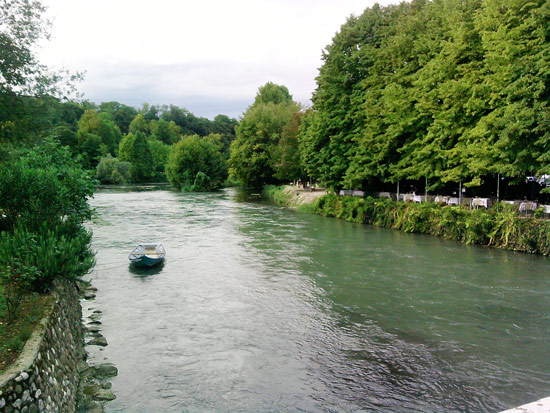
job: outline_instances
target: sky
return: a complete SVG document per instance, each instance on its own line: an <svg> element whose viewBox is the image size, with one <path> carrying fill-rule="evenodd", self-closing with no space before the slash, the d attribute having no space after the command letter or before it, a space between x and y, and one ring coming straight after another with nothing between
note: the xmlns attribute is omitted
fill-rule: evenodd
<svg viewBox="0 0 550 413"><path fill-rule="evenodd" d="M63 68L73 71L85 72L84 80L77 86L84 99L97 103L115 101L140 108L143 103L184 107L198 116L212 118L219 113L238 118L253 101L259 87L269 81L286 86L296 101L309 106L323 50L351 14L358 16L377 1L371 0L172 0L42 0L48 9L46 16L52 21L51 39L43 44L38 53L41 62L53 68ZM381 5L399 2L395 0L378 0Z"/></svg>

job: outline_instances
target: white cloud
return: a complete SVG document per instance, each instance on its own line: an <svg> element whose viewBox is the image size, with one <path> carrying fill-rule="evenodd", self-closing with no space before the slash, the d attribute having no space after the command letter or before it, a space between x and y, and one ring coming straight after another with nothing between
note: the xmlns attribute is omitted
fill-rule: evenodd
<svg viewBox="0 0 550 413"><path fill-rule="evenodd" d="M225 108L227 114L237 116L251 103L259 86L268 81L286 85L297 100L307 104L315 85L314 79L321 64L321 52L350 14L359 14L375 1L343 0L216 0L188 1L158 0L154 2L137 0L43 0L53 21L52 38L40 52L41 60L51 66L63 66L73 70L86 71L86 78L80 88L88 99L97 102L114 100L136 106L143 102L181 105L201 116L214 116L216 108Z"/></svg>

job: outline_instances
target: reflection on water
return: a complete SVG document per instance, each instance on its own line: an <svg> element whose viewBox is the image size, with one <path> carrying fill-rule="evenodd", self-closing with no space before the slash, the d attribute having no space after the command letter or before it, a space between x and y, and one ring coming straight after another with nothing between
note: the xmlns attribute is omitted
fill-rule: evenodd
<svg viewBox="0 0 550 413"><path fill-rule="evenodd" d="M550 264L547 258L472 246L314 216L298 214L269 204L249 192L230 190L207 194L183 194L154 187L102 188L92 202L102 219L92 224L98 264L91 277L98 290L96 306L103 311L103 331L110 345L91 354L93 360L108 359L119 367L119 375L112 383L118 399L107 406L112 411L180 411L184 410L305 411L495 411L547 396L550 392ZM163 266L141 269L128 266L127 254L142 240L163 242L169 257Z"/></svg>
<svg viewBox="0 0 550 413"><path fill-rule="evenodd" d="M161 273L165 265L165 261L151 267L140 267L132 263L129 264L128 267L129 272L134 275L140 277L146 277L154 275Z"/></svg>

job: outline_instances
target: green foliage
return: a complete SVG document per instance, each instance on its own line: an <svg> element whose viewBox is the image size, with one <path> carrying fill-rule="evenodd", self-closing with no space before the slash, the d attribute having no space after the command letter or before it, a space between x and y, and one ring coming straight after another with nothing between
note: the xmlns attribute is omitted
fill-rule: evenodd
<svg viewBox="0 0 550 413"><path fill-rule="evenodd" d="M221 140L223 144L222 149L224 155L226 159L229 159L230 153L230 146L232 142L235 138L235 129L238 124L237 120L229 117L225 115L217 115L211 125L211 129L212 133L218 134L221 136Z"/></svg>
<svg viewBox="0 0 550 413"><path fill-rule="evenodd" d="M5 295L13 294L17 296L33 291L41 292L50 285L51 281L57 276L74 279L85 275L95 264L94 255L90 247L92 233L81 227L69 234L64 227L49 228L44 224L38 231L32 232L21 226L16 227L13 233L6 231L0 234L0 271L3 275L1 280ZM10 293L6 293L9 288Z"/></svg>
<svg viewBox="0 0 550 413"><path fill-rule="evenodd" d="M66 126L58 126L54 131L52 136L59 142L61 146L66 146L70 148L71 152L75 154L78 153L78 148L79 144L78 140L77 135L73 130Z"/></svg>
<svg viewBox="0 0 550 413"><path fill-rule="evenodd" d="M166 166L166 175L171 185L178 190L189 191L209 191L217 189L221 187L227 174L227 169L224 157L221 152L221 142L220 137L216 135L212 135L202 138L196 135L184 137L177 143L171 147Z"/></svg>
<svg viewBox="0 0 550 413"><path fill-rule="evenodd" d="M452 0L432 1L416 0L386 7L375 5L360 16L349 18L324 52L311 111L304 116L299 135L301 160L306 173L333 188L366 188L372 183L429 177L431 190L461 180L469 187L482 185L486 176L499 173L511 177L530 175L534 172L547 173L550 167L550 85L549 54L550 3L544 0L527 2L520 0Z"/></svg>
<svg viewBox="0 0 550 413"><path fill-rule="evenodd" d="M172 121L168 122L162 119L151 121L150 128L152 133L151 137L165 144L170 145L175 143L179 140L180 136L180 128L176 123Z"/></svg>
<svg viewBox="0 0 550 413"><path fill-rule="evenodd" d="M149 142L153 159L153 179L158 180L166 180L165 171L166 165L170 151L170 146L158 140L152 139Z"/></svg>
<svg viewBox="0 0 550 413"><path fill-rule="evenodd" d="M15 319L19 308L25 296L32 291L35 280L40 277L41 273L35 264L24 257L20 257L21 253L30 254L35 254L38 249L35 236L17 228L13 235L7 232L0 233L0 286L5 306L5 311L7 322L12 323Z"/></svg>
<svg viewBox="0 0 550 413"><path fill-rule="evenodd" d="M108 119L113 121L120 130L122 134L127 134L129 131L129 126L131 122L137 115L137 110L132 107L125 105L115 101L110 102L104 102L99 105L99 112L105 115Z"/></svg>
<svg viewBox="0 0 550 413"><path fill-rule="evenodd" d="M266 84L260 87L256 96L254 102L252 106L264 105L270 103L275 105L282 104L291 104L293 101L288 89L284 86L275 84L271 82L267 82Z"/></svg>
<svg viewBox="0 0 550 413"><path fill-rule="evenodd" d="M148 125L147 121L141 113L138 113L129 125L129 132L135 135L137 132L141 132L143 134L148 135L150 132L149 123Z"/></svg>
<svg viewBox="0 0 550 413"><path fill-rule="evenodd" d="M123 184L131 181L131 175L130 171L132 166L130 162L122 161L116 158L113 158L110 154L105 157L101 158L96 170L96 178L103 184Z"/></svg>
<svg viewBox="0 0 550 413"><path fill-rule="evenodd" d="M25 296L34 291L41 292L49 286L54 277L59 275L70 278L80 277L91 269L94 264L93 253L91 249L91 233L83 227L83 222L91 217L91 209L88 204L88 199L93 193L95 182L72 157L68 148L59 146L53 139L44 141L40 147L19 151L0 165L0 287L6 309L8 321L13 321L19 307Z"/></svg>
<svg viewBox="0 0 550 413"><path fill-rule="evenodd" d="M300 108L291 98L286 87L269 83L260 88L254 104L248 108L236 130L236 138L231 145L230 170L231 177L240 181L242 185L260 188L263 184L276 183L278 178L283 179L291 179L300 177L290 177L301 168L292 163L298 161L293 152L297 146L296 136L299 120L298 115Z"/></svg>
<svg viewBox="0 0 550 413"><path fill-rule="evenodd" d="M109 152L107 146L102 143L101 137L91 133L87 133L80 136L83 141L80 147L82 158L82 162L83 166L87 169L92 169L96 167L100 161L101 157L106 156Z"/></svg>
<svg viewBox="0 0 550 413"><path fill-rule="evenodd" d="M84 147L90 135L92 135L100 138L100 144L105 145L108 152L115 157L122 135L119 129L112 120L109 119L106 115L99 113L94 110L86 110L79 121L77 135L79 141ZM94 167L98 164L94 161L91 166Z"/></svg>
<svg viewBox="0 0 550 413"><path fill-rule="evenodd" d="M32 231L37 231L42 225L46 225L50 228L61 226L74 229L91 217L91 209L88 203L88 198L92 196L95 186L95 182L88 173L84 171L73 157L67 148L61 147L52 140L45 140L40 147L28 150L22 150L5 162L0 164L0 225L0 229L11 231L19 224Z"/></svg>
<svg viewBox="0 0 550 413"><path fill-rule="evenodd" d="M444 206L430 203L422 204L396 202L386 199L364 198L340 196L330 194L320 198L314 206L314 211L325 216L337 217L353 222L376 225L414 233L422 233L473 244L487 245L519 251L550 255L550 221L520 216L517 210L503 205L498 205L487 210L479 209L470 210L452 206Z"/></svg>
<svg viewBox="0 0 550 413"><path fill-rule="evenodd" d="M150 145L144 133L138 132L134 136L131 132L121 140L119 147L119 160L123 161L130 162L132 166L130 171L133 182L142 182L150 180L153 176L154 172L154 160Z"/></svg>

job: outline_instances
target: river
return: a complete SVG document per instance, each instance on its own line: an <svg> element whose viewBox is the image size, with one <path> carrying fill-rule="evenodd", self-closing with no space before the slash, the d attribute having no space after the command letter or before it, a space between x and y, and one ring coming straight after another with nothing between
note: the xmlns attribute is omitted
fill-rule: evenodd
<svg viewBox="0 0 550 413"><path fill-rule="evenodd" d="M98 266L89 277L98 291L96 301L84 306L102 311L102 331L110 344L104 348L89 347L91 362L113 362L120 372L112 382L117 399L107 404L107 411L439 411L496 411L550 396L550 259L454 242L290 211L260 199L258 195L234 189L202 194L180 194L164 187L101 188L91 201L99 216L92 225ZM138 242L161 241L168 252L164 266L141 272L128 266L127 255Z"/></svg>

